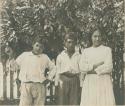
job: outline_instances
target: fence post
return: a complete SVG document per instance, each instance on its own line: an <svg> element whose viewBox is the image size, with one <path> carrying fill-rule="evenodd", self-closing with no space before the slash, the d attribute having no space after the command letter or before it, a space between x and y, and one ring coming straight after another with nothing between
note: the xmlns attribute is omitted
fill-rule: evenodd
<svg viewBox="0 0 125 106"><path fill-rule="evenodd" d="M13 73L10 69L10 99L13 99L13 89L14 91L13 86L14 86L13 81Z"/></svg>
<svg viewBox="0 0 125 106"><path fill-rule="evenodd" d="M3 74L4 72L3 77L3 96L5 101L7 98L7 91L6 93L7 89L7 82L5 73L6 69L6 66L4 61L3 66Z"/></svg>

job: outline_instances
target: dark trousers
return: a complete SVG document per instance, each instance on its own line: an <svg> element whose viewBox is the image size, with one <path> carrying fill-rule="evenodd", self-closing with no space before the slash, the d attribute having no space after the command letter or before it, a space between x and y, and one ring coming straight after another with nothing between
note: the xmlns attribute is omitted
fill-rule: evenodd
<svg viewBox="0 0 125 106"><path fill-rule="evenodd" d="M57 102L56 100L57 105L79 105L80 103L80 84L79 77L78 76L68 77L64 75L61 75L60 78L63 83L61 87L61 85L60 83L56 90L57 96L56 95L57 99L56 97Z"/></svg>

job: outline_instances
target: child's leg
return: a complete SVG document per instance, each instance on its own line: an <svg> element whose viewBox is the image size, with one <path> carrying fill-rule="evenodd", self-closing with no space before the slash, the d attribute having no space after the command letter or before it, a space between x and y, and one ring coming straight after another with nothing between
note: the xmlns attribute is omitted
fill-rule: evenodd
<svg viewBox="0 0 125 106"><path fill-rule="evenodd" d="M39 105L44 106L45 105L46 93L46 88L43 84L39 83L37 83L33 85L32 88L32 95L34 100L34 104L35 106Z"/></svg>
<svg viewBox="0 0 125 106"><path fill-rule="evenodd" d="M69 103L69 95L68 97L69 93L69 89L70 91L69 87L70 89L69 78L63 75L61 75L60 78L62 82L63 83L60 82L58 86L57 99L57 105L68 105Z"/></svg>
<svg viewBox="0 0 125 106"><path fill-rule="evenodd" d="M80 103L80 82L79 77L75 76L75 78L74 76L70 82L71 90L70 88L69 99L69 105L79 105Z"/></svg>
<svg viewBox="0 0 125 106"><path fill-rule="evenodd" d="M25 83L21 84L21 93L20 102L19 106L31 106L33 104L32 100L33 102L32 98L31 89L31 85L32 87L31 83Z"/></svg>

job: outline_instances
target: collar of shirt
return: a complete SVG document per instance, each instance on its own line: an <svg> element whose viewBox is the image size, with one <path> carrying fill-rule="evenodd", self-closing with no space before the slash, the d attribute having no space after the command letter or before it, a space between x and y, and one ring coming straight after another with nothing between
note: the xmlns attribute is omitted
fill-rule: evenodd
<svg viewBox="0 0 125 106"><path fill-rule="evenodd" d="M103 46L104 45L100 45L96 47L94 47L92 46L93 49L102 48Z"/></svg>
<svg viewBox="0 0 125 106"><path fill-rule="evenodd" d="M29 54L29 56L33 56L40 57L42 56L42 54L36 55L32 53L32 50Z"/></svg>
<svg viewBox="0 0 125 106"><path fill-rule="evenodd" d="M80 55L79 52L74 52L74 53L71 57L72 59L72 57ZM69 57L67 53L67 50L64 50L62 53L62 55L67 55Z"/></svg>

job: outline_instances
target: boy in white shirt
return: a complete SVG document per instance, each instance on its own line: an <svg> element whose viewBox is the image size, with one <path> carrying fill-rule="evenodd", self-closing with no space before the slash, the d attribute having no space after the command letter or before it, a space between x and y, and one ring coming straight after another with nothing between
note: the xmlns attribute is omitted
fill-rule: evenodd
<svg viewBox="0 0 125 106"><path fill-rule="evenodd" d="M80 56L79 52L75 52L75 47L76 43L75 34L72 32L68 33L65 37L65 48L67 48L58 55L56 64L57 68L56 78L58 83L55 84L58 84L57 95L57 105L79 105L79 99L81 98L79 98L80 85L79 76L80 72L78 62L79 64Z"/></svg>
<svg viewBox="0 0 125 106"><path fill-rule="evenodd" d="M42 41L43 40L36 39L33 44L33 47L32 51L28 52L25 52L20 55L16 60L17 64L18 64L20 69L19 78L21 81L21 93L20 102L20 106L43 105L45 104L46 92L45 82L46 83L47 83L54 77L55 69L55 65L54 65L46 54L43 54L44 44ZM47 79L45 76L44 77L46 67L47 68L51 71L50 72Z"/></svg>

